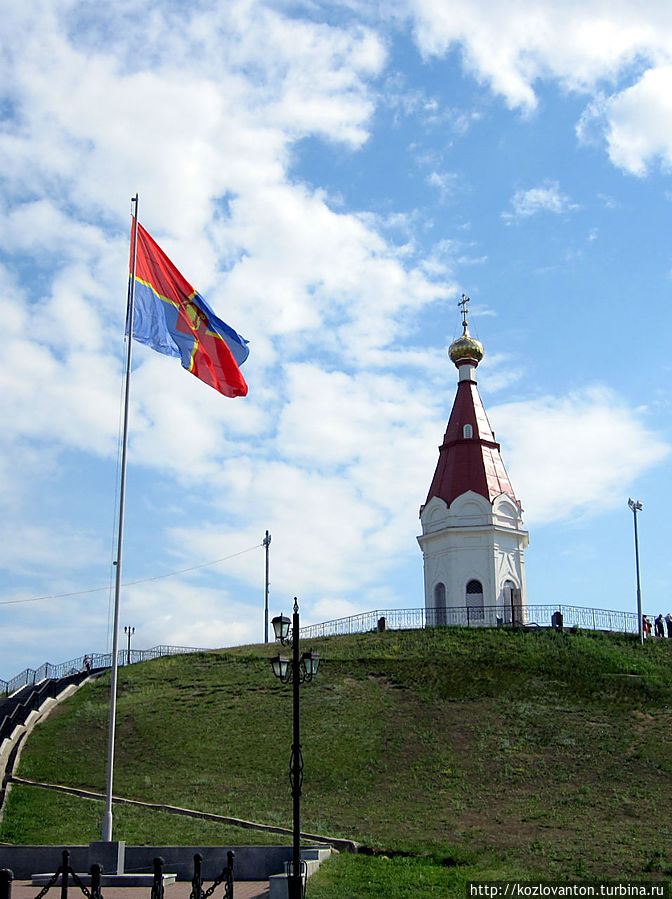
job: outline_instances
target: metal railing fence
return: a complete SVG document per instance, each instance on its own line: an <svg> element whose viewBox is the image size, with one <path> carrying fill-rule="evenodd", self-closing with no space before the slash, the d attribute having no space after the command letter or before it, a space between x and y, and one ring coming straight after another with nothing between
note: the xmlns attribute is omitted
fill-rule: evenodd
<svg viewBox="0 0 672 899"><path fill-rule="evenodd" d="M601 630L628 633L638 633L637 613L561 605L529 605L517 607L502 605L483 607L459 607L376 610L300 628L301 639L312 639L326 636L361 633L378 629L382 618L386 629L420 629L433 626L494 627L504 625L551 627L554 613L561 612L564 628L578 627L584 629Z"/></svg>
<svg viewBox="0 0 672 899"><path fill-rule="evenodd" d="M420 629L432 626L495 627L499 625L537 626L551 627L553 613L560 612L563 618L563 626L628 633L638 633L637 615L633 612L589 608L561 604L557 605L531 605L516 607L502 605L483 607L449 607L434 609L421 608L376 610L302 627L300 633L302 640L334 635L362 633L378 629L381 619L385 619L385 629ZM36 669L27 668L8 682L0 678L0 696L10 695L22 687L36 684L46 679L59 678L82 671L84 667L83 656L58 664L46 662ZM209 651L203 648L160 645L146 650L118 649L118 665L132 664L170 655ZM89 657L91 669L112 667L112 653L91 653Z"/></svg>
<svg viewBox="0 0 672 899"><path fill-rule="evenodd" d="M39 709L45 700L49 698L55 698L70 684L75 684L80 682L87 676L85 671L56 679L48 679L41 682L37 685L29 685L14 693L11 697L0 702L0 745L5 738L10 737L18 725L25 724L31 711Z"/></svg>
<svg viewBox="0 0 672 899"><path fill-rule="evenodd" d="M25 686L36 684L46 679L59 678L82 671L84 667L84 656L78 656L77 658L58 664L46 662L35 669L27 668L7 682L0 678L0 696L8 695ZM118 665L121 666L154 659L171 655L208 651L200 648L159 645L150 649L144 650L131 649L129 654L128 649L118 649ZM112 667L112 652L108 653L93 653L87 655L92 669Z"/></svg>

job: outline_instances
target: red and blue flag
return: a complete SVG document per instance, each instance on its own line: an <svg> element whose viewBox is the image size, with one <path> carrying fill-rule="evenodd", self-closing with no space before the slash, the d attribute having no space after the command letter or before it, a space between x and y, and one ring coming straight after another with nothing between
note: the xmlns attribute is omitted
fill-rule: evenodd
<svg viewBox="0 0 672 899"><path fill-rule="evenodd" d="M184 368L224 395L229 397L246 396L248 388L239 367L249 355L248 342L216 315L203 298L189 283L144 228L137 223L137 243L133 337L140 342L163 354L180 358ZM133 247L131 245L131 270L132 274Z"/></svg>

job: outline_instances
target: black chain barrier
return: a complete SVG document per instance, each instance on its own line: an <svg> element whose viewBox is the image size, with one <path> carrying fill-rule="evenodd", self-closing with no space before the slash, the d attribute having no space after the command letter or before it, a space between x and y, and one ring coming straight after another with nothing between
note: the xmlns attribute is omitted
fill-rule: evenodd
<svg viewBox="0 0 672 899"><path fill-rule="evenodd" d="M94 864L90 868L91 880L90 890L87 888L70 864L70 854L69 850L63 850L61 863L54 874L34 899L42 899L46 894L57 882L61 878L60 894L62 899L67 899L70 876L73 882L88 899L103 899L101 888L101 881L102 869L100 865ZM11 899L11 888L6 899Z"/></svg>
<svg viewBox="0 0 672 899"><path fill-rule="evenodd" d="M70 864L70 854L68 850L62 850L62 863L40 892L36 895L35 899L42 899L52 887L56 885L60 876L60 899L67 899L70 878L87 899L103 899L101 888L103 869L99 864L93 864L90 869L91 881L90 888L87 888ZM234 899L234 882L233 869L235 854L231 849L227 854L227 864L208 889L203 890L202 867L203 857L197 852L194 856L194 875L191 882L192 888L189 899L209 899L220 885L224 885L223 899ZM153 878L150 899L164 899L164 868L165 862L162 857L156 857L153 861ZM12 883L15 877L10 869L0 869L0 899L11 899Z"/></svg>
<svg viewBox="0 0 672 899"><path fill-rule="evenodd" d="M235 853L231 850L227 852L227 866L223 868L220 874L206 891L203 891L203 884L201 872L202 862L202 857L198 852L194 856L194 876L192 880L192 889L189 899L208 899L223 882L224 888L223 899L233 899L234 880L233 871Z"/></svg>

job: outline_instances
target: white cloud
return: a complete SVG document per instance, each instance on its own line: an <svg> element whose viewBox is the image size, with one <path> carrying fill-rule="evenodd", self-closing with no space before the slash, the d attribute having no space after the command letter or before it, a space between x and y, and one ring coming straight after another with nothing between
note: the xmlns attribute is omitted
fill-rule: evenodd
<svg viewBox="0 0 672 899"><path fill-rule="evenodd" d="M529 114L538 107L536 85L545 80L592 97L576 128L582 142L606 143L610 159L617 166L637 175L643 175L657 158L667 170L672 159L672 145L670 139L672 60L672 15L667 0L651 0L644 8L638 0L567 0L563 3L526 1L514 5L504 0L472 0L447 4L437 0L407 0L407 12L415 24L416 41L426 56L445 56L451 49L460 48L464 68L503 97L508 106Z"/></svg>
<svg viewBox="0 0 672 899"><path fill-rule="evenodd" d="M510 354L502 352L500 353L488 353L487 360L487 366L479 373L478 382L487 393L495 393L509 388L521 380L525 373L525 367Z"/></svg>
<svg viewBox="0 0 672 899"><path fill-rule="evenodd" d="M263 641L263 604L256 609L238 601L228 592L204 584L196 578L177 577L124 589L125 615L134 621L136 646L145 647L163 644L201 648L215 648L240 644L257 643Z"/></svg>
<svg viewBox="0 0 672 899"><path fill-rule="evenodd" d="M72 529L69 522L62 522L60 531L56 533L50 528L40 524L31 524L15 521L9 526L5 525L0 532L0 566L13 574L31 573L37 568L47 567L53 576L58 571L61 576L66 572L84 568L89 565L92 558L100 557L102 548L99 539L89 536L79 528Z"/></svg>
<svg viewBox="0 0 672 899"><path fill-rule="evenodd" d="M437 188L442 199L446 199L458 188L459 182L459 178L457 173L432 171L426 178L426 183L433 187Z"/></svg>
<svg viewBox="0 0 672 899"><path fill-rule="evenodd" d="M537 79L556 79L569 88L590 92L600 82L615 81L621 71L642 56L670 59L672 20L666 0L655 0L647 4L644 16L640 2L633 0L609 3L604 0L569 0L561 4L529 0L514 5L504 0L475 0L446 4L438 0L408 0L408 14L414 19L418 45L426 55L444 55L452 46L461 45L465 66L505 98L508 105L530 111L537 105L534 84Z"/></svg>
<svg viewBox="0 0 672 899"><path fill-rule="evenodd" d="M517 496L522 502L528 526L595 514L621 503L629 485L643 472L667 458L672 448L647 428L638 414L624 403L609 388L593 386L561 398L550 397L502 404L488 409L489 417L503 446L502 453Z"/></svg>
<svg viewBox="0 0 672 899"><path fill-rule="evenodd" d="M71 348L81 350L63 358L57 348L32 338L32 334L42 332L50 318L51 301L45 301L45 315L29 316L30 306L17 307L10 296L0 297L0 312L7 310L5 336L5 362L0 372L0 390L3 396L5 419L2 441L31 438L63 445L75 446L97 453L112 453L116 445L119 394L117 361L112 356L82 348L78 341L70 340ZM52 317L54 343L60 343L68 332L69 324L55 322ZM74 298L64 297L66 303L78 305L76 293ZM82 315L89 317L90 306ZM98 341L93 337L94 348Z"/></svg>
<svg viewBox="0 0 672 899"><path fill-rule="evenodd" d="M509 223L513 220L530 217L541 212L550 212L554 214L562 214L578 209L578 204L573 203L569 197L561 192L558 181L548 181L544 185L526 190L518 190L512 199L513 212L503 212L501 217Z"/></svg>
<svg viewBox="0 0 672 899"><path fill-rule="evenodd" d="M72 32L63 13L43 2L40 30L22 4L11 3L5 21L8 42L23 49L6 69L5 91L14 114L1 135L0 173L17 189L1 218L0 235L5 252L32 254L43 285L38 314L27 328L26 311L3 299L10 334L0 386L9 403L5 437L36 437L107 454L114 449L128 235L106 236L102 226L87 226L81 218L94 209L116 222L122 213L116 204L142 186L140 214L145 222L161 221L173 236L154 231L162 246L219 311L244 333L253 328L254 353L245 370L252 389L249 401L223 409L202 385L193 384L163 358L152 359L136 348L132 448L135 460L154 466L163 464L188 477L206 477L232 447L231 438L268 428L268 410L279 403L266 381L283 377L278 360L306 341L354 365L365 366L369 355L380 365L396 335L395 316L433 301L446 290L403 266L404 248L390 247L367 216L334 212L323 194L286 180L287 148L298 136L315 133L355 146L364 140L372 108L367 80L379 71L385 56L380 38L362 26L341 29L280 16L259 4L234 3L215 11L177 11L184 28L176 31L174 19L155 9L146 28L135 6L139 26L130 45L123 36L123 19L107 11ZM221 256L230 259L229 272L217 271ZM143 44L143 56L132 58L132 43ZM371 298L366 306L355 302L365 288Z"/></svg>
<svg viewBox="0 0 672 899"><path fill-rule="evenodd" d="M89 42L85 31L70 33L66 13L44 2L34 5L28 18L18 2L6 4L4 18L6 44L23 48L11 61L4 84L17 114L0 137L5 172L11 172L13 185L25 187L15 195L31 196L46 186L78 207L121 213L110 208L111 197L128 198L139 188L145 201L143 217L169 223L174 233L191 234L209 217L212 200L244 186L282 180L288 141L313 132L357 147L367 136L366 124L373 108L366 80L381 67L385 55L381 41L365 28L339 29L280 16L260 4L232 3L211 11L175 10L175 17L154 8L145 19L141 1L134 6L133 38L122 40L123 15L106 17L109 40ZM36 16L42 21L39 30L32 27ZM243 75L245 69L254 71L254 78ZM136 44L142 55L132 57Z"/></svg>
<svg viewBox="0 0 672 899"><path fill-rule="evenodd" d="M647 70L636 84L613 97L608 104L606 111L606 137L610 159L616 165L636 175L644 175L654 159L659 158L667 171L672 165L672 64Z"/></svg>
<svg viewBox="0 0 672 899"><path fill-rule="evenodd" d="M387 78L379 102L395 111L395 120L397 125L402 117L415 117L421 126L428 131L438 128L447 129L463 137L468 131L472 124L481 118L481 113L475 110L466 111L452 107L444 107L436 97L427 94L421 90L407 88L404 74L398 71Z"/></svg>
<svg viewBox="0 0 672 899"><path fill-rule="evenodd" d="M384 569L395 564L400 554L416 553L414 541L419 506L424 498L435 460L435 448L441 436L432 427L433 402L427 393L413 396L402 380L385 374L348 375L342 372L325 372L315 365L298 363L287 367L287 400L279 415L272 448L274 458L264 453L228 461L212 481L211 502L232 510L243 506L260 512L253 516L273 533L273 581L276 588L287 593L303 593L332 598L375 583ZM214 524L203 528L180 528L175 544L187 549L190 557L198 553L217 557L223 545L231 545L233 537ZM246 554L233 562L229 570L247 581L255 576L255 561ZM235 544L254 545L261 536L245 528L236 534Z"/></svg>

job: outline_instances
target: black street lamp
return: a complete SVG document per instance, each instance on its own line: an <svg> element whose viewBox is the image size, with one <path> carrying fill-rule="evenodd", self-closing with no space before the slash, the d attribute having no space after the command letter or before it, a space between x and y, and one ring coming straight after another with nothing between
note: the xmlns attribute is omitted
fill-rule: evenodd
<svg viewBox="0 0 672 899"><path fill-rule="evenodd" d="M131 665L131 638L135 632L135 627L125 626L124 629L124 633L127 634L128 641L127 648L127 665Z"/></svg>
<svg viewBox="0 0 672 899"><path fill-rule="evenodd" d="M300 684L311 680L317 673L320 661L319 654L309 651L300 656L299 643L300 626L298 600L294 597L293 621L283 615L271 619L276 639L284 646L292 647L292 659L278 655L271 659L273 674L286 684L293 683L293 741L290 762L290 780L293 802L293 852L291 866L288 871L288 899L302 899L305 895L305 862L301 861L300 840L300 801L303 778L303 759L300 740Z"/></svg>

